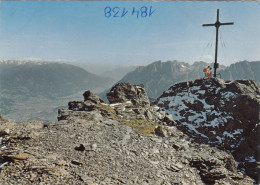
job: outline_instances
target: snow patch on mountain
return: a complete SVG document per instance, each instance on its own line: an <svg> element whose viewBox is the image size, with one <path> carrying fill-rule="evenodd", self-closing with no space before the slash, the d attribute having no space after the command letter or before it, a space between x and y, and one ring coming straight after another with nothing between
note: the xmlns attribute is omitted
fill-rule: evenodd
<svg viewBox="0 0 260 185"><path fill-rule="evenodd" d="M189 130L193 131L197 134L201 135L203 137L207 138L207 136L198 131L197 128L199 128L201 123L208 119L206 117L212 116L217 117L212 120L206 122L203 126L210 127L219 127L219 125L223 125L230 119L234 119L231 113L214 110L214 105L207 103L204 97L206 90L201 90L201 86L194 86L189 88L186 92L181 91L176 93L175 96L164 97L159 99L158 104L164 104L165 102L169 102L169 109L166 110L166 112L173 115L174 120L178 122L180 125L188 127ZM187 110L188 108L187 104L194 104L194 103L203 105L203 111L198 111L190 109L189 110L186 116L186 120L189 122L186 122L182 114L182 112ZM224 99L229 100L237 96L236 94L231 92L226 92L222 94L223 98L221 102L224 106L225 102ZM220 88L217 88L215 92L219 92ZM168 94L171 90L166 91ZM213 89L212 86L209 90Z"/></svg>

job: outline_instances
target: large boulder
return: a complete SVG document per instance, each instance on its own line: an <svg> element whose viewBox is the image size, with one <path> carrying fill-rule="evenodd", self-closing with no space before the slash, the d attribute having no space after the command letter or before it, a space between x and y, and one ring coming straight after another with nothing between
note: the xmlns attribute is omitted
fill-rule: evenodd
<svg viewBox="0 0 260 185"><path fill-rule="evenodd" d="M104 103L103 98L102 100L99 96L92 92L88 90L83 93L84 99L84 101L70 101L68 104L68 106L70 110L79 111L90 111L99 109L101 105L102 104ZM58 119L59 121L59 118Z"/></svg>
<svg viewBox="0 0 260 185"><path fill-rule="evenodd" d="M89 101L97 104L104 103L104 99L103 101L99 96L88 90L89 91L85 91L83 94L84 98L84 101Z"/></svg>
<svg viewBox="0 0 260 185"><path fill-rule="evenodd" d="M108 99L110 103L124 103L128 101L129 101L134 105L144 107L150 106L150 102L147 94L145 90L143 85L132 85L129 83L118 83L113 87L109 93L107 93L107 99Z"/></svg>

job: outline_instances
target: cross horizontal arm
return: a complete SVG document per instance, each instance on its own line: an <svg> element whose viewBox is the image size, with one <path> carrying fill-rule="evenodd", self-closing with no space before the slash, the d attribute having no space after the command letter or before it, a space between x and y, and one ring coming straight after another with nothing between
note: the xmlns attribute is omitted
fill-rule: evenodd
<svg viewBox="0 0 260 185"><path fill-rule="evenodd" d="M220 23L220 25L233 25L235 23L231 22L227 22L229 23Z"/></svg>
<svg viewBox="0 0 260 185"><path fill-rule="evenodd" d="M215 24L204 24L201 26L215 26Z"/></svg>

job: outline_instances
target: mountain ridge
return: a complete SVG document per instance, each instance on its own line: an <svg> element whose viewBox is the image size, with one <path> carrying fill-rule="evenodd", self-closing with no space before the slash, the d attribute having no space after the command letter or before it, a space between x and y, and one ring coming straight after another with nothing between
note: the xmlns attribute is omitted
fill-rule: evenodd
<svg viewBox="0 0 260 185"><path fill-rule="evenodd" d="M260 73L259 75L260 68L260 64L259 66L260 61L252 61L250 62L246 60L244 61L238 62L234 64L232 64L225 69L220 71L222 78L228 80L233 80L246 79L250 79L255 80L258 82L260 82Z"/></svg>
<svg viewBox="0 0 260 185"><path fill-rule="evenodd" d="M15 63L1 63L0 73L1 77L1 87L6 89L11 88L23 88L28 89L27 92L31 92L37 94L51 96L56 93L60 96L69 95L82 90L81 86L85 85L92 89L97 85L96 81L100 86L106 86L109 80L88 72L85 70L75 66L63 63L53 63L43 62L39 63L29 62L18 63L14 62ZM66 91L65 92L64 88L72 86L70 85L75 85ZM96 82L92 82L95 80Z"/></svg>

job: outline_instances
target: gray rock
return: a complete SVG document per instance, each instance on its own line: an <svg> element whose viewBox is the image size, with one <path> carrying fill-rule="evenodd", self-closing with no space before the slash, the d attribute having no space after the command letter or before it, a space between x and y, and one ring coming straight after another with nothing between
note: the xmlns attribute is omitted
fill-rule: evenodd
<svg viewBox="0 0 260 185"><path fill-rule="evenodd" d="M148 120L152 120L154 118L152 114L148 109L147 111L145 111L144 115L145 113L145 115Z"/></svg>
<svg viewBox="0 0 260 185"><path fill-rule="evenodd" d="M104 102L99 96L95 94L90 91L86 91L83 93L84 99L84 101L89 101L96 104L104 103Z"/></svg>
<svg viewBox="0 0 260 185"><path fill-rule="evenodd" d="M150 106L150 102L147 94L145 90L143 85L132 85L129 83L118 83L113 87L109 93L107 93L107 99L108 99L110 103L124 103L128 101L130 101L134 104L133 105L144 107Z"/></svg>
<svg viewBox="0 0 260 185"><path fill-rule="evenodd" d="M90 177L87 175L83 174L79 174L80 178L80 181L81 179L84 183L89 184L94 184L95 180L91 177Z"/></svg>
<svg viewBox="0 0 260 185"><path fill-rule="evenodd" d="M78 145L80 146L75 147L75 150L80 151L95 151L97 148L97 144L93 143L95 144L85 143L83 144Z"/></svg>
<svg viewBox="0 0 260 185"><path fill-rule="evenodd" d="M168 137L168 133L166 129L165 129L161 126L159 125L155 130L155 134L162 137Z"/></svg>
<svg viewBox="0 0 260 185"><path fill-rule="evenodd" d="M171 125L175 125L175 120L174 122L172 114L167 114L169 113L165 114L165 118L164 116L163 121L167 123L167 124L173 126Z"/></svg>

